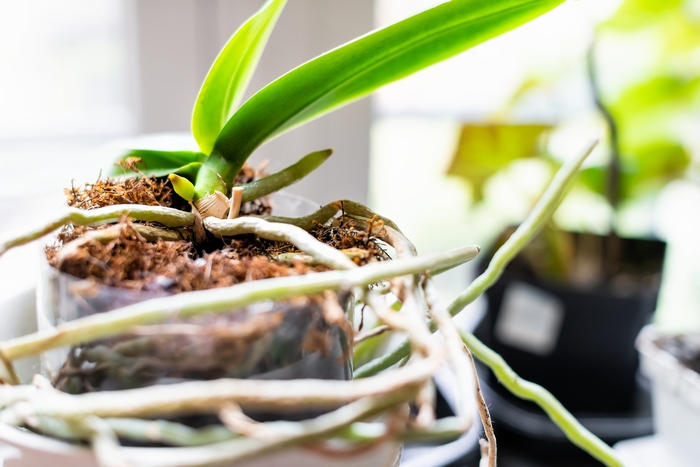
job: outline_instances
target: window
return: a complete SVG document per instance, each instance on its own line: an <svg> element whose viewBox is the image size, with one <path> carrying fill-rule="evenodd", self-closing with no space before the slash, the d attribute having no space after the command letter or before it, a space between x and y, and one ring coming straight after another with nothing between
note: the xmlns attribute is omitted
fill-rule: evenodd
<svg viewBox="0 0 700 467"><path fill-rule="evenodd" d="M504 109L529 77L555 72L563 76L551 94L511 110L508 120L518 122L561 122L590 112L593 108L589 89L585 77L584 59L595 23L613 12L619 3L605 0L567 2L548 14L504 35L380 90L374 100L375 118L372 131L370 198L373 207L395 221L416 244L420 252L425 253L453 248L470 242L486 244L506 225L522 220L551 174L535 166L524 169L527 175L500 181L497 190L500 196L479 206L472 206L469 190L462 181L445 175L457 142L459 126L464 122L482 122L500 118ZM441 2L433 0L376 0L376 26L387 25ZM441 283L446 293L460 291L465 284L462 272ZM564 156L570 155L573 148L561 143L556 149ZM590 128L590 117L582 126Z"/></svg>

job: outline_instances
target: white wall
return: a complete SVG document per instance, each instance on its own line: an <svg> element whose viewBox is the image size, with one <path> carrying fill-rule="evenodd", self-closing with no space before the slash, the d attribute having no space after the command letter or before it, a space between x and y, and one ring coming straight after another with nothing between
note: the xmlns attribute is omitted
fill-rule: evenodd
<svg viewBox="0 0 700 467"><path fill-rule="evenodd" d="M263 0L131 0L130 7L134 20L132 41L140 90L138 101L140 120L139 127L141 132L189 131L191 109L200 84L219 49L242 22L263 4ZM322 203L342 198L350 198L362 201L367 200L371 106L369 100L363 100L293 131L263 146L250 159L254 165L266 159L270 161L269 171L277 171L310 152L331 147L336 153L324 166L306 180L293 187L292 191ZM371 30L373 26L373 0L289 0L250 86L249 94L296 66L324 52Z"/></svg>

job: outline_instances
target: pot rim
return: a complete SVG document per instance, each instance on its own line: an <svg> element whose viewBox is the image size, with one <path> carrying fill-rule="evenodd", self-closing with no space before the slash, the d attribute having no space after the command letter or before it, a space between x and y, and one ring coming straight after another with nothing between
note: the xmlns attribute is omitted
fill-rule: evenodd
<svg viewBox="0 0 700 467"><path fill-rule="evenodd" d="M688 368L669 352L659 347L656 343L658 339L665 336L651 323L643 328L636 340L636 346L641 356L641 369L655 384L663 387L670 391L700 413L700 373Z"/></svg>

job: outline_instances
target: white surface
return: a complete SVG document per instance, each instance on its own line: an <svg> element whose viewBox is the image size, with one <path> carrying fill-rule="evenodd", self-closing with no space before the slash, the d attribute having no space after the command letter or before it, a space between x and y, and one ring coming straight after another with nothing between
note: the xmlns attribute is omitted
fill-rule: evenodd
<svg viewBox="0 0 700 467"><path fill-rule="evenodd" d="M668 452L667 463L655 465L667 465L677 467L697 467L700 463L700 374L686 368L669 353L658 348L653 342L657 335L652 326L646 326L636 342L641 355L641 369L652 381L652 398L655 428L658 438Z"/></svg>
<svg viewBox="0 0 700 467"><path fill-rule="evenodd" d="M676 464L671 464L669 460L669 456L667 448L658 436L653 435L651 436L622 441L613 445L615 449L624 463L625 467L643 467L676 466Z"/></svg>

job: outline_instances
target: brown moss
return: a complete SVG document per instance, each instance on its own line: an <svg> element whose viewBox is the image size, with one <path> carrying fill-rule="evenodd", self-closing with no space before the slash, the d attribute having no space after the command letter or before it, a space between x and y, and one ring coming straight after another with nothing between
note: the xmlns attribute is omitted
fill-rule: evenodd
<svg viewBox="0 0 700 467"><path fill-rule="evenodd" d="M139 204L151 206L165 206L187 211L191 210L189 204L175 193L169 180L165 177L147 176L139 172L141 176L120 179L100 178L94 183L87 183L79 187L72 186L65 190L67 205L81 209L88 210L118 204ZM267 215L271 212L272 206L269 197L265 197L245 203L241 207L241 215ZM257 169L245 164L234 181L236 185L248 184L264 176L263 168ZM138 171L137 166L139 159L120 162L126 169Z"/></svg>
<svg viewBox="0 0 700 467"><path fill-rule="evenodd" d="M68 205L79 209L88 210L116 204L139 204L151 206L173 206L173 193L167 179L157 179L153 177L142 177L140 178L128 178L119 180L113 179L100 179L94 183L89 183L77 188L73 187L65 190Z"/></svg>
<svg viewBox="0 0 700 467"><path fill-rule="evenodd" d="M271 241L251 235L244 235L222 239L210 238L210 251L201 251L193 243L184 241L176 242L167 241L147 242L123 219L127 226L116 239L104 244L96 240L90 241L58 264L57 253L65 244L83 235L90 228L68 225L61 230L54 245L47 247L46 252L49 263L64 272L79 278L90 278L101 284L117 287L142 290L163 290L174 293L231 286L243 282L327 270L322 266L312 266L297 262L292 263L277 261L278 255L285 253L302 253L291 243ZM341 217L328 226L318 225L309 232L319 240L338 249L358 248L368 252L366 258L356 258L358 264L388 259L388 255L373 237L366 232L356 229L354 221L349 218Z"/></svg>
<svg viewBox="0 0 700 467"><path fill-rule="evenodd" d="M305 274L311 270L320 271L323 267L313 267L297 263L292 265L270 260L268 255L257 255L249 248L236 249L229 247L199 254L191 242L173 242L167 241L147 242L134 229L126 227L116 239L104 244L96 240L91 241L57 265L56 254L61 245L50 247L46 253L51 265L57 267L64 272L79 278L90 278L101 284L131 289L148 290L164 290L174 293L231 286L239 283L282 276ZM63 239L73 239L81 229L65 230L60 234Z"/></svg>

